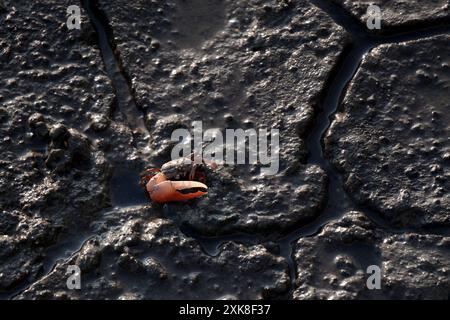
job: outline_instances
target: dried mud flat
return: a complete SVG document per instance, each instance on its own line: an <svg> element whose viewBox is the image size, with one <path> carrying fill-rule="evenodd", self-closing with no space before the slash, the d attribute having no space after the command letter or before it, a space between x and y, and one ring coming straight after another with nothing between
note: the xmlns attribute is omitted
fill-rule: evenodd
<svg viewBox="0 0 450 320"><path fill-rule="evenodd" d="M20 0L0 6L0 298L9 299L390 299L450 298L450 116L450 26L448 1L436 1L424 7L417 1L374 1L387 11L381 33L365 30L365 1L216 0L126 1L86 0L79 3L82 13L81 30L68 30L65 23L69 1L38 0L32 2ZM184 204L157 205L149 203L138 186L139 172L149 166L157 167L170 160L171 132L201 119L205 128L278 128L280 132L280 172L266 177L250 166L224 166L208 175L209 196ZM78 265L82 273L82 290L68 290L66 272L69 265ZM381 267L381 290L368 290L366 268L372 264Z"/></svg>

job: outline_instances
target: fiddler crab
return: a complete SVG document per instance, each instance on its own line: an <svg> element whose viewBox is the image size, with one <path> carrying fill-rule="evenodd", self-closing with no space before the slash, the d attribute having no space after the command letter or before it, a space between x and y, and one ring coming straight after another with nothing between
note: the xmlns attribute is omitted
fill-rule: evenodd
<svg viewBox="0 0 450 320"><path fill-rule="evenodd" d="M188 157L185 157L170 161L164 164L161 169L155 168L148 169L141 173L141 177L140 184L147 192L152 201L160 203L174 202L179 201L184 201L200 197L207 194L207 187L204 183L206 182L206 171L207 167L217 169L217 163L208 160L192 154Z"/></svg>

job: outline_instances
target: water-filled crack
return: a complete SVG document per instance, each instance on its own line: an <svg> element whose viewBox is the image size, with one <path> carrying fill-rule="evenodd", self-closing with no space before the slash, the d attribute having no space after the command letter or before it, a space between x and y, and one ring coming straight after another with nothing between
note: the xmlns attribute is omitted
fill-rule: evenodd
<svg viewBox="0 0 450 320"><path fill-rule="evenodd" d="M145 130L143 115L135 101L130 84L122 68L118 57L115 52L115 47L111 28L105 15L98 6L97 1L93 0L80 0L98 36L98 43L107 73L110 79L115 92L116 105L118 110L125 119L123 119L129 126L133 130L141 129Z"/></svg>
<svg viewBox="0 0 450 320"><path fill-rule="evenodd" d="M80 251L86 242L94 237L86 232L84 233L80 233L67 235L60 235L58 236L64 240L58 241L53 245L47 248L43 254L44 258L42 268L37 276L33 280L29 277L14 287L14 289L8 291L0 294L0 299L14 299L14 298L30 288L33 284L44 278L53 271L59 262L67 261Z"/></svg>

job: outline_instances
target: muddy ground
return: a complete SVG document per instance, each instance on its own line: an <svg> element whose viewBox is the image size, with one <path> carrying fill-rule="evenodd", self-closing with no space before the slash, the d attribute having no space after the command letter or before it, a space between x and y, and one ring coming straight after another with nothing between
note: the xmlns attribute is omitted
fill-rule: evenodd
<svg viewBox="0 0 450 320"><path fill-rule="evenodd" d="M367 30L367 1L308 0L137 0L29 1L0 1L0 299L431 299L450 299L450 115L450 2L438 0L426 5L419 1L372 1L382 9L381 30ZM139 173L147 167L159 167L170 160L172 130L191 127L192 121L202 121L204 128L279 129L280 170L274 175L263 175L260 165L223 165L207 173L208 196L185 203L152 204L139 185ZM66 25L68 5L81 7L81 28L69 30ZM69 289L67 269L75 264L81 271L81 289ZM369 266L381 269L380 289L368 289Z"/></svg>

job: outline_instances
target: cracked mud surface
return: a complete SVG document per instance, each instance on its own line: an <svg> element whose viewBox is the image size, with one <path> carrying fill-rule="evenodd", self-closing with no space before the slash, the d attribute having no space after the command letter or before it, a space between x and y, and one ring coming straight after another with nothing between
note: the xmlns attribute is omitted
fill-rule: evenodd
<svg viewBox="0 0 450 320"><path fill-rule="evenodd" d="M450 179L449 162L450 158L449 119L448 115L450 96L450 49L448 45L450 37L446 35L398 44L381 45L365 56L359 69L351 83L341 108L337 114L325 140L325 150L338 170L343 172L346 188L356 201L379 212L389 223L405 227L450 226Z"/></svg>
<svg viewBox="0 0 450 320"><path fill-rule="evenodd" d="M450 271L449 267L450 257L450 237L409 232L398 234L380 229L361 212L352 211L347 213L341 218L328 224L317 236L302 238L295 244L295 259L297 263L298 277L295 290L293 294L294 299L448 299L450 292ZM366 285L367 276L366 271L369 265L378 265L381 269L381 290L369 290Z"/></svg>
<svg viewBox="0 0 450 320"><path fill-rule="evenodd" d="M110 230L87 241L77 254L58 266L48 275L36 283L17 298L77 298L100 299L108 298L119 299L253 299L269 298L287 291L289 284L286 261L269 253L263 245L247 246L230 242L223 245L216 256L208 256L194 239L184 236L174 224L167 219L151 216L146 206L137 209L113 210L98 227L100 231L104 229ZM68 290L65 283L60 280L65 277L67 265L79 265L86 280L84 284L86 290Z"/></svg>
<svg viewBox="0 0 450 320"><path fill-rule="evenodd" d="M446 299L450 296L449 245L449 116L449 53L448 2L439 0L425 7L417 1L378 1L385 13L383 37L364 29L366 1L214 0L170 1L82 1L82 30L66 30L66 4L55 0L19 1L0 7L0 297L23 299L317 299L429 298ZM280 128L280 172L274 176L262 175L258 166L225 165L208 174L209 196L184 204L157 205L149 203L138 184L139 172L147 167L158 167L170 159L171 133L175 128L189 128L192 121L202 120L204 128ZM68 290L66 269L76 263L82 270L82 290ZM382 290L367 290L367 266L378 265L382 271ZM397 31L409 31L405 37L394 35ZM431 32L423 27L440 27Z"/></svg>
<svg viewBox="0 0 450 320"><path fill-rule="evenodd" d="M447 0L436 0L424 2L419 0L412 0L408 1L400 0L377 0L373 1L335 0L331 0L346 10L362 24L366 25L368 17L367 11L368 5L372 4L380 7L382 20L382 30L375 29L371 32L378 33L385 33L402 30L405 31L412 27L423 26L431 26L448 23L450 22L450 2Z"/></svg>
<svg viewBox="0 0 450 320"><path fill-rule="evenodd" d="M311 221L318 215L325 199L326 177L320 168L306 164L307 151L304 140L314 120L314 109L330 72L347 42L347 36L343 30L318 9L305 1L290 2L252 1L244 4L234 1L209 1L194 15L200 29L190 30L192 11L185 11L185 1L159 2L138 1L135 6L124 10L128 5L127 1L97 1L112 31L113 41L123 66L123 70L130 80L137 104L144 110L151 151L146 159L149 164L159 165L169 160L172 145L169 137L175 127L189 128L192 121L201 120L204 128L280 128L280 173L274 177L263 176L258 168L236 166L224 167L219 174L210 176L211 191L206 201L201 201L193 208L177 205L169 205L176 216L201 233L218 234L241 232L275 233ZM199 1L193 1L192 10L199 6ZM147 22L149 16L156 17L156 21ZM210 15L209 6L217 9ZM209 33L201 32L202 28L209 29ZM221 29L214 31L208 26Z"/></svg>

